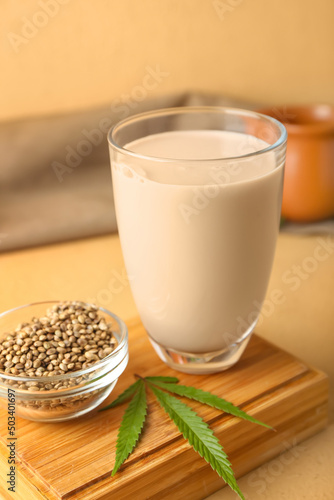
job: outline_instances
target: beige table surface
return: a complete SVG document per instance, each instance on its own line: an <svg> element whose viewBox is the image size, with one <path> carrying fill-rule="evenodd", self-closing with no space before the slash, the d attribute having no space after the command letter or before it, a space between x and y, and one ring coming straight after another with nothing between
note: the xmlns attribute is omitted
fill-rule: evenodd
<svg viewBox="0 0 334 500"><path fill-rule="evenodd" d="M259 334L327 373L331 381L330 412L330 425L326 430L290 450L240 479L240 486L247 499L295 499L334 500L334 494L334 351L334 237L325 236L299 236L288 234L280 234L268 292L265 313L260 325L256 329ZM118 237L114 235L0 254L1 288L0 296L2 310L35 301L58 299L74 299L93 302L112 310L126 320L137 314L125 270ZM229 500L237 497L226 488L211 496L210 500ZM275 288L275 296L280 296L280 303L273 305L271 298Z"/></svg>

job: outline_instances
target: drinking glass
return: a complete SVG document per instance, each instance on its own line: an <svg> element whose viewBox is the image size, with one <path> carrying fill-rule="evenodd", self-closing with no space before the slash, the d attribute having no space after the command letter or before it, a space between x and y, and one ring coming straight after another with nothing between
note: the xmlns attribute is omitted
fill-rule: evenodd
<svg viewBox="0 0 334 500"><path fill-rule="evenodd" d="M209 373L227 369L238 361L247 345L259 317L271 272L280 219L287 133L283 125L273 118L251 111L218 107L185 107L148 112L125 119L111 129L108 136L116 213L122 250L133 296L143 324L154 348L161 359L174 369L190 373Z"/></svg>

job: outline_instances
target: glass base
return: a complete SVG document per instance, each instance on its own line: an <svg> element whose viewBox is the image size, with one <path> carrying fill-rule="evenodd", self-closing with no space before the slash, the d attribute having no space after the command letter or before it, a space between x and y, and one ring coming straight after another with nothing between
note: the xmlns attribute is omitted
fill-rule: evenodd
<svg viewBox="0 0 334 500"><path fill-rule="evenodd" d="M149 336L150 341L161 360L175 370L192 374L208 374L223 371L231 367L238 362L246 347L250 339L253 329L255 325L252 325L239 340L219 351L204 353L191 353L178 351L164 346L158 343Z"/></svg>

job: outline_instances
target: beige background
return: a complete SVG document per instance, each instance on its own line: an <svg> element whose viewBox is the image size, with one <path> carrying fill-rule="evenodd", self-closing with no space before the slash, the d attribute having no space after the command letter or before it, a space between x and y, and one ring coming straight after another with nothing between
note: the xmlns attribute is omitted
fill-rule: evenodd
<svg viewBox="0 0 334 500"><path fill-rule="evenodd" d="M148 97L182 91L211 91L249 100L270 103L334 102L334 31L332 27L334 16L334 1L328 0L175 0L1 0L0 27L1 31L0 62L1 71L0 120L89 107L103 103L112 103L127 95L142 96L138 87L143 85L148 66L169 73L154 89L145 89ZM53 4L53 14L43 14L42 4Z"/></svg>

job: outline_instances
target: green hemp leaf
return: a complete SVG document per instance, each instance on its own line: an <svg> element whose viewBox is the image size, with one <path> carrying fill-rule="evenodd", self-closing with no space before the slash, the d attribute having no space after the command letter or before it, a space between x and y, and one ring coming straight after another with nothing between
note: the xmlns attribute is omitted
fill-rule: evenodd
<svg viewBox="0 0 334 500"><path fill-rule="evenodd" d="M113 408L126 401L137 392L140 385L144 382L140 379L130 386L112 402L112 403L105 407L98 411L102 411Z"/></svg>
<svg viewBox="0 0 334 500"><path fill-rule="evenodd" d="M225 452L210 428L195 411L170 393L189 398L216 408L232 415L271 429L269 425L260 422L229 402L211 393L189 386L177 385L178 379L174 377L166 377L160 376L143 378L136 374L138 380L130 386L111 403L99 411L110 409L132 398L124 414L118 434L116 446L116 458L112 473L113 477L115 474L134 449L139 439L145 422L147 409L146 394L146 387L150 388L161 406L178 428L184 437L198 454L206 460L217 473L231 488L243 500L244 497L237 484L231 465Z"/></svg>
<svg viewBox="0 0 334 500"><path fill-rule="evenodd" d="M146 401L145 382L142 380L137 380L138 384L131 401L124 414L118 434L116 449L116 459L112 474L113 477L117 471L133 450L138 440L142 430L146 416L147 403ZM123 397L124 402L125 397Z"/></svg>
<svg viewBox="0 0 334 500"><path fill-rule="evenodd" d="M238 494L240 498L244 498L238 486L233 473L232 467L222 447L210 428L194 411L185 404L176 398L152 385L150 386L159 403L176 425L184 437L199 455L204 458L225 482Z"/></svg>
<svg viewBox="0 0 334 500"><path fill-rule="evenodd" d="M161 380L157 380L153 383L161 388L178 395L189 398L223 411L232 415L249 421L273 430L272 427L256 419L231 403L213 394L191 386L177 385L174 383L165 383Z"/></svg>

